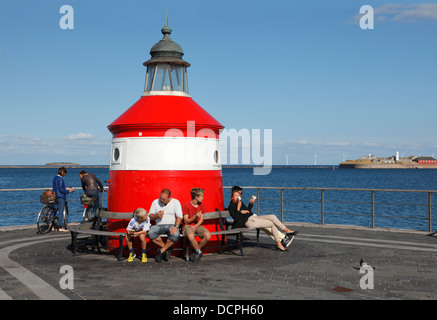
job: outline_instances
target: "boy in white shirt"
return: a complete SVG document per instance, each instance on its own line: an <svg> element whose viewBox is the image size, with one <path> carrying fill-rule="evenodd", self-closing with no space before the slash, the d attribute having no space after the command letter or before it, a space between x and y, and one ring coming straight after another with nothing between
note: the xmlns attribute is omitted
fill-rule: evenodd
<svg viewBox="0 0 437 320"><path fill-rule="evenodd" d="M146 210L142 208L139 208L134 211L134 217L130 221L126 229L127 233L126 234L126 241L130 252L128 262L132 262L136 256L134 252L133 245L133 237L139 236L141 242L142 254L142 262L147 262L146 247L147 242L146 241L146 237L147 233L150 228L151 224L150 223L150 219Z"/></svg>

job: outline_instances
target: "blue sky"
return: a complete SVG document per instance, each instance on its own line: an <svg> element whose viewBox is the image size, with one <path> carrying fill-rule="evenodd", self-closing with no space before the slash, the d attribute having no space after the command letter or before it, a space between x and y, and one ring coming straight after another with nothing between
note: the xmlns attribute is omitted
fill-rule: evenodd
<svg viewBox="0 0 437 320"><path fill-rule="evenodd" d="M167 7L172 37L185 51L184 59L192 64L188 71L191 97L228 129L273 130L273 164L284 164L287 153L290 165L313 164L317 154L317 164L337 164L344 159L353 159L371 153L377 156L391 156L397 151L402 155L437 155L437 1L426 1L300 1L273 0L269 1L139 0L120 1L50 0L18 0L0 2L0 149L0 165L16 164L29 165L60 161L77 162L83 164L109 164L111 135L106 127L141 97L146 70L142 63L150 58L149 49L162 38L161 32ZM371 5L375 11L374 29L362 30L359 25L359 12L362 5ZM64 4L74 8L74 30L62 30L58 24L63 15L59 11Z"/></svg>

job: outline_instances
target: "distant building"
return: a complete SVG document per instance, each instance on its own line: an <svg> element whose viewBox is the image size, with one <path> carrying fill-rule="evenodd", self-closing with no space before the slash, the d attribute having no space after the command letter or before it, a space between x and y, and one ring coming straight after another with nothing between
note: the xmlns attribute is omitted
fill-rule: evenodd
<svg viewBox="0 0 437 320"><path fill-rule="evenodd" d="M432 157L418 157L413 160L413 161L417 161L418 164L437 164L437 159L436 159Z"/></svg>

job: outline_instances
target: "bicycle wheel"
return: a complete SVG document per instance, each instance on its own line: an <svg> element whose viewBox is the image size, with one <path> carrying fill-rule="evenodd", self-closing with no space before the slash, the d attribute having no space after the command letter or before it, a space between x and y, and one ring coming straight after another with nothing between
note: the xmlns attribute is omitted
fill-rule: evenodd
<svg viewBox="0 0 437 320"><path fill-rule="evenodd" d="M69 214L68 210L68 206L67 201L64 208L63 217L63 226L61 226L65 229L67 229L68 223Z"/></svg>
<svg viewBox="0 0 437 320"><path fill-rule="evenodd" d="M42 234L44 234L50 232L53 224L54 212L55 209L51 206L49 205L45 205L41 210L39 214L38 213L37 224L38 232Z"/></svg>
<svg viewBox="0 0 437 320"><path fill-rule="evenodd" d="M84 208L83 215L83 222L87 222L90 221L90 210L91 212L90 206L88 206Z"/></svg>

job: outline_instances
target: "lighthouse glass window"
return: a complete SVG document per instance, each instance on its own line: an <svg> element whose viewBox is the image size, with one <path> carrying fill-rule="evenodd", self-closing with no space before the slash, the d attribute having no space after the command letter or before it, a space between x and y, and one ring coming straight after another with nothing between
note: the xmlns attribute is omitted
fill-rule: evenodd
<svg viewBox="0 0 437 320"><path fill-rule="evenodd" d="M186 68L180 65L166 64L160 64L153 66L148 66L147 74L146 79L146 91L180 91L188 93L187 79L186 74Z"/></svg>

